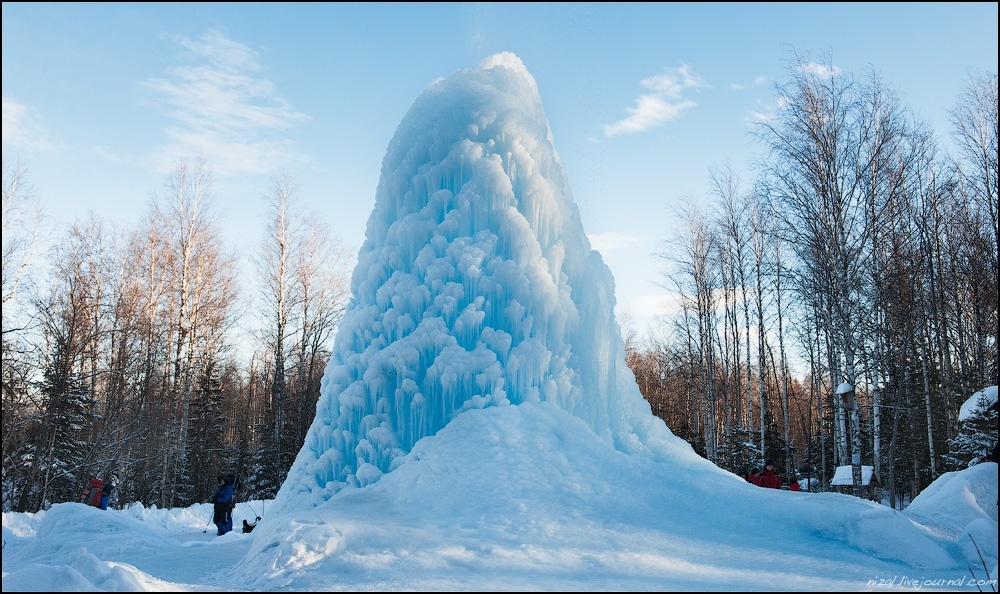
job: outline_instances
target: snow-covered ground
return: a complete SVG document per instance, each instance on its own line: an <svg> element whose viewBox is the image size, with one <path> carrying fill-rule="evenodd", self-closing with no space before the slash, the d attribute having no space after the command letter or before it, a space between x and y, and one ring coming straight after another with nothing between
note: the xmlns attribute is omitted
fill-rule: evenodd
<svg viewBox="0 0 1000 594"><path fill-rule="evenodd" d="M345 489L309 511L273 517L266 502L239 503L234 524L261 514L265 518L251 534L203 532L212 514L209 504L169 510L134 508L103 511L76 503L63 503L36 514L3 513L3 591L412 590L597 590L782 591L978 590L973 579L987 579L972 540L982 551L994 580L997 564L997 464L985 463L942 476L902 511L841 494L780 491L755 487L681 451L673 461L620 453L597 439L578 418L544 403L466 411L436 435L420 441L399 467L368 487Z"/></svg>

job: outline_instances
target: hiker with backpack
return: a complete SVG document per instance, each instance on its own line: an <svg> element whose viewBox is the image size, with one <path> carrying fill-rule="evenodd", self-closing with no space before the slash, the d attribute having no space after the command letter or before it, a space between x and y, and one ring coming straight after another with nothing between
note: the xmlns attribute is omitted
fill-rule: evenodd
<svg viewBox="0 0 1000 594"><path fill-rule="evenodd" d="M210 500L214 505L214 510L213 521L218 529L217 534L220 536L232 530L232 512L234 505L234 476L218 476L219 487L217 491Z"/></svg>
<svg viewBox="0 0 1000 594"><path fill-rule="evenodd" d="M80 499L82 503L96 507L101 508L101 497L104 484L101 479L91 476L88 481L81 495Z"/></svg>

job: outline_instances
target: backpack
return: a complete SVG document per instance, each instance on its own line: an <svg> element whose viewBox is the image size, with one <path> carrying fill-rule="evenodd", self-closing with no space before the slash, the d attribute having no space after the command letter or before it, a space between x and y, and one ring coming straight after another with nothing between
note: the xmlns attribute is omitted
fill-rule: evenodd
<svg viewBox="0 0 1000 594"><path fill-rule="evenodd" d="M228 475L224 477L225 483L233 486L233 494L230 500L230 508L229 512L230 514L235 510L236 504L236 480L234 475Z"/></svg>
<svg viewBox="0 0 1000 594"><path fill-rule="evenodd" d="M84 502L85 504L100 508L101 504L102 491L104 484L102 480L98 478L91 478L84 492Z"/></svg>

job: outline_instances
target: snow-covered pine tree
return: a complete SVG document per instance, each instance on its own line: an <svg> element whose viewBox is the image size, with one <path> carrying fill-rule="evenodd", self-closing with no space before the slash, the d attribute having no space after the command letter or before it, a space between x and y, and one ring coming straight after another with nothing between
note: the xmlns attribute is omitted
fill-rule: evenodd
<svg viewBox="0 0 1000 594"><path fill-rule="evenodd" d="M960 470L968 467L970 461L994 449L998 442L998 413L995 399L989 397L984 389L976 394L975 406L969 414L959 421L959 433L953 438L948 440L949 452L943 457L948 470Z"/></svg>

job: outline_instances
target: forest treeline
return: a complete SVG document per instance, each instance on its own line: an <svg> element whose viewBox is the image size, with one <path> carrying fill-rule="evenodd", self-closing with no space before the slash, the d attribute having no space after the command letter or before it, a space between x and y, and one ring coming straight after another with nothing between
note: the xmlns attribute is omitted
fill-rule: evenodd
<svg viewBox="0 0 1000 594"><path fill-rule="evenodd" d="M162 507L184 506L208 500L217 487L216 475L233 474L239 477L242 497L273 497L289 469L313 417L332 335L346 305L350 256L322 223L297 205L294 182L286 176L274 176L266 194L265 234L250 259L252 278L244 287L237 281L240 259L224 242L213 202L212 173L203 161L178 164L168 178L166 194L153 199L140 223L129 229L114 229L95 217L74 223L44 256L44 278L32 278L30 265L40 226L23 165L4 158L3 177L3 509L32 512L57 502L77 500L89 475L115 482L118 505L135 502Z"/></svg>
<svg viewBox="0 0 1000 594"><path fill-rule="evenodd" d="M771 458L788 478L801 471L825 489L835 467L859 457L901 503L943 472L963 466L998 434L995 409L960 423L959 407L972 393L997 382L997 74L971 76L952 111L954 155L941 150L930 130L904 108L895 92L873 71L859 78L800 56L791 62L774 109L754 130L763 150L752 180L741 181L731 166L710 171L714 197L684 206L678 230L663 247L664 288L680 296L679 309L642 341L624 325L628 363L654 413L706 458L738 474ZM249 260L251 274L240 274L241 256L225 245L213 205L212 174L204 161L178 164L138 225L120 230L92 216L54 237L52 250L38 254L40 219L23 163L3 159L3 509L34 512L56 502L75 501L90 475L116 482L118 505L186 506L209 498L221 473L239 477L238 498L268 498L278 491L312 421L332 338L349 296L347 267L352 259L326 227L297 204L293 179L277 175L263 191L268 200L264 234Z"/></svg>
<svg viewBox="0 0 1000 594"><path fill-rule="evenodd" d="M874 70L859 76L837 71L829 59L819 64L800 54L789 64L787 81L777 87L776 109L757 123L753 135L763 148L760 160L749 165L754 179L743 181L730 164L710 171L713 197L681 207L677 231L663 246L664 287L681 296L677 312L665 318L652 337L641 342L626 331L628 362L655 414L706 458L739 474L771 458L786 477L817 478L824 489L838 465L871 465L896 506L911 498L942 473L960 468L997 441L996 407L964 423L959 420L959 408L972 394L997 383L997 290L998 218L997 73L971 75L950 113L952 154L942 150L930 130L903 106L898 95Z"/></svg>

